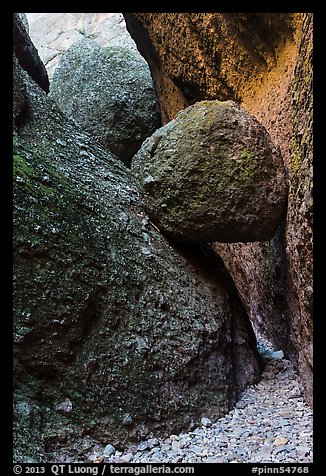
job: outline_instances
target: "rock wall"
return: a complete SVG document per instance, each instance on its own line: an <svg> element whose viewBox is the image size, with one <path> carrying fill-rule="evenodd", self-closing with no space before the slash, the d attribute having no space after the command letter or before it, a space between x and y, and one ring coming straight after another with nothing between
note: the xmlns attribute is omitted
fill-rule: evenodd
<svg viewBox="0 0 326 476"><path fill-rule="evenodd" d="M287 218L271 241L242 244L214 244L223 258L235 281L244 303L255 325L261 330L297 364L307 402L312 403L312 319L311 310L312 288L312 97L312 13L125 13L126 24L139 49L150 65L156 87L163 124L174 118L178 111L197 101L207 99L234 100L254 115L266 127L274 142L280 147L289 178L290 188Z"/></svg>
<svg viewBox="0 0 326 476"><path fill-rule="evenodd" d="M313 284L312 280L313 260L313 237L312 233L313 215L313 199L312 195L313 183L313 20L312 15L307 15L304 19L302 30L303 31L294 72L292 101L291 105L292 125L291 159L289 163L290 175L290 194L286 227L286 249L289 262L288 287L288 302L293 325L292 324L293 339L296 343L296 348L298 352L298 360L302 378L306 389L310 388L313 363L312 358L312 326ZM309 400L310 400L310 393L306 392Z"/></svg>
<svg viewBox="0 0 326 476"><path fill-rule="evenodd" d="M14 70L16 117L24 110L22 117L15 123L13 164L14 178L14 392L14 460L19 463L47 461L47 451L76 444L80 449L85 438L94 438L102 444L122 445L126 439L137 441L152 432L171 433L198 421L205 415L214 420L229 410L245 387L257 381L260 373L260 364L250 323L231 278L211 247L172 246L151 223L145 213L129 171L117 158L101 147L66 118L56 105L21 68L16 60Z"/></svg>
<svg viewBox="0 0 326 476"><path fill-rule="evenodd" d="M100 46L119 46L134 52L138 56L140 60L143 60L137 49L135 44L126 30L125 22L122 13L27 13L31 39L38 50L40 56L47 69L48 75L51 80L62 54L75 42L87 38L92 39L97 42Z"/></svg>
<svg viewBox="0 0 326 476"><path fill-rule="evenodd" d="M16 57L23 69L27 71L29 74L45 92L49 92L49 81L45 67L40 58L37 50L31 40L26 26L26 19L23 14L14 13L13 18L13 47Z"/></svg>

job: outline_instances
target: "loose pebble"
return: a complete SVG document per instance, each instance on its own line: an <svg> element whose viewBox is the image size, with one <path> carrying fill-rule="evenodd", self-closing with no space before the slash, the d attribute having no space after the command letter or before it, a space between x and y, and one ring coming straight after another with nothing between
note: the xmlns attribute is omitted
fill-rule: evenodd
<svg viewBox="0 0 326 476"><path fill-rule="evenodd" d="M289 441L285 438L281 437L276 437L274 441L274 445L279 446L284 445Z"/></svg>
<svg viewBox="0 0 326 476"><path fill-rule="evenodd" d="M130 414L126 414L123 419L122 424L122 425L127 426L131 425L133 422L132 418Z"/></svg>
<svg viewBox="0 0 326 476"><path fill-rule="evenodd" d="M124 462L128 463L132 461L133 459L133 455L132 453L128 453L123 455L122 454L121 458Z"/></svg>
<svg viewBox="0 0 326 476"><path fill-rule="evenodd" d="M211 420L208 418L203 417L201 420L201 424L205 427L210 427L212 424Z"/></svg>
<svg viewBox="0 0 326 476"><path fill-rule="evenodd" d="M114 454L116 450L114 446L110 444L108 444L105 448L103 452L103 456L105 457L109 457Z"/></svg>
<svg viewBox="0 0 326 476"><path fill-rule="evenodd" d="M141 443L138 446L138 451L143 451L149 449L150 449L150 445L149 445L148 441L145 441Z"/></svg>

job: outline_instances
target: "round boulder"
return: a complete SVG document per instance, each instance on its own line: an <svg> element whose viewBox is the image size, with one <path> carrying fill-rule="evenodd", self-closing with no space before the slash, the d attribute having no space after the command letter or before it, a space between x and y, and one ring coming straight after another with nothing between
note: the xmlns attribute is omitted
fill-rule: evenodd
<svg viewBox="0 0 326 476"><path fill-rule="evenodd" d="M160 125L160 121L152 79L147 63L132 51L116 46L101 47L94 40L84 39L73 44L62 57L51 82L50 95L65 114L93 136L103 146L128 165L132 157L139 149L144 139L151 135Z"/></svg>
<svg viewBox="0 0 326 476"><path fill-rule="evenodd" d="M285 210L287 195L287 185L282 158L278 149L273 144L265 128L250 114L232 101L222 102L216 100L199 102L181 111L175 118L148 138L132 161L132 172L142 193L144 205L151 219L166 235L179 242L244 242L268 240L273 237Z"/></svg>

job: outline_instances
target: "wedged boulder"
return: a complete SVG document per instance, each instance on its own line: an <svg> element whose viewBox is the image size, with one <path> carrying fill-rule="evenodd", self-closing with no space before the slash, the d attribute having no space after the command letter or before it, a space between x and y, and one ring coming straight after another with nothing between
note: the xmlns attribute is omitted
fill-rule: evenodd
<svg viewBox="0 0 326 476"><path fill-rule="evenodd" d="M13 18L13 48L19 63L45 92L49 92L49 81L45 67L40 58L36 49L29 36L26 24L20 13L14 13Z"/></svg>
<svg viewBox="0 0 326 476"><path fill-rule="evenodd" d="M234 102L230 101L223 102L217 101L201 101L179 113L176 118L153 134L143 145L132 161L132 172L140 188L145 208L151 219L165 234L177 241L187 243L210 242L245 242L271 239L274 235L285 210L287 191L284 167L279 150L274 146L264 127L252 116Z"/></svg>
<svg viewBox="0 0 326 476"><path fill-rule="evenodd" d="M129 164L132 157L138 150L145 138L149 136L160 126L160 122L152 79L147 64L132 52L120 47L102 47L92 40L85 39L73 44L61 58L59 65L55 71L51 85L51 96L66 115L72 119L85 130L93 135L96 140L125 163Z"/></svg>
<svg viewBox="0 0 326 476"><path fill-rule="evenodd" d="M275 144L280 148L290 183L286 218L271 241L233 244L216 243L214 247L223 259L257 328L294 363L299 373L306 401L312 405L313 379L312 355L313 327L312 305L313 295L313 208L312 204L313 134L313 12L298 13L124 13L128 30L136 42L138 48L150 66L156 89L163 124L174 118L177 112L190 104L207 99L234 100L256 117L265 127Z"/></svg>
<svg viewBox="0 0 326 476"><path fill-rule="evenodd" d="M83 438L94 438L102 444L120 445L127 439L137 440L152 431L170 433L199 420L204 415L213 419L219 417L231 407L244 387L257 381L260 371L254 336L246 313L220 259L209 247L173 247L150 222L144 211L129 171L122 163L75 126L20 68L28 96L28 116L14 135L14 348L15 424L15 462L47 461L46 451L56 448L56 458L75 441L82 447Z"/></svg>

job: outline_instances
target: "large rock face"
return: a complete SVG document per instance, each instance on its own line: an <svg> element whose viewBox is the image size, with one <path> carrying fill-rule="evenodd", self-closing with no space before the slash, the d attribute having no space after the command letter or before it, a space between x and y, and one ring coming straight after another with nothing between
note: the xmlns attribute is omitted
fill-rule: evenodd
<svg viewBox="0 0 326 476"><path fill-rule="evenodd" d="M277 347L281 347L293 361L297 362L307 401L312 402L312 326L311 303L312 281L312 201L311 197L312 139L312 14L267 13L124 13L127 26L139 49L150 64L156 87L163 123L173 119L178 111L191 104L205 99L234 100L255 116L266 128L275 144L280 147L290 182L287 222L280 228L275 238L269 242L246 244L215 244L216 248L223 258L232 274L244 302L257 326L268 335Z"/></svg>
<svg viewBox="0 0 326 476"><path fill-rule="evenodd" d="M313 199L312 195L313 181L313 22L312 15L308 15L303 21L303 33L300 43L293 81L293 94L291 100L292 128L291 159L289 163L290 175L290 195L286 228L286 248L289 264L288 286L289 292L288 300L293 323L291 331L298 353L298 361L305 388L309 389L311 384L311 376L313 365L312 339L313 285L312 279L313 261L313 236L312 232L313 214Z"/></svg>
<svg viewBox="0 0 326 476"><path fill-rule="evenodd" d="M285 210L287 191L283 162L278 149L273 144L264 127L249 114L232 101L202 101L180 112L175 119L160 129L144 143L141 149L132 161L132 172L140 187L144 204L151 219L161 230L176 241L193 243L218 241L227 242L245 242L271 239L274 235Z"/></svg>
<svg viewBox="0 0 326 476"><path fill-rule="evenodd" d="M153 84L148 66L133 53L119 47L100 47L94 40L82 40L70 47L62 57L51 84L51 96L65 113L84 129L93 135L100 143L117 156L125 163L129 164L132 157L137 151L142 143L160 124Z"/></svg>
<svg viewBox="0 0 326 476"><path fill-rule="evenodd" d="M270 68L274 66L278 58L274 52L292 38L292 16L285 13L154 13L124 13L128 30L135 41L139 50L150 64L157 90L161 109L162 121L166 122L174 117L177 111L190 104L203 99L216 99L223 100L232 99L238 102L248 95L254 97L253 83Z"/></svg>
<svg viewBox="0 0 326 476"><path fill-rule="evenodd" d="M14 126L16 126L16 123L19 122L19 118L23 113L26 106L26 90L24 82L21 76L20 70L18 61L14 53L13 58L13 118Z"/></svg>
<svg viewBox="0 0 326 476"><path fill-rule="evenodd" d="M259 370L254 336L249 321L230 277L226 278L223 264L211 248L185 247L173 248L151 223L143 210L136 187L124 165L71 123L17 64L16 75L24 85L28 108L14 135L14 254L15 462L45 461L47 451L92 437L104 444L120 445L125 438L137 440L151 431L172 432L197 420L204 415L215 419L229 409L245 386L257 381Z"/></svg>
<svg viewBox="0 0 326 476"><path fill-rule="evenodd" d="M139 53L135 44L126 29L125 21L122 13L26 13L30 28L30 36L39 53L40 57L45 65L50 81L52 78L55 70L59 63L62 54L74 43L83 39L87 38L95 40L100 46L119 46L134 52L143 61L144 61Z"/></svg>
<svg viewBox="0 0 326 476"><path fill-rule="evenodd" d="M49 81L45 67L40 58L36 49L29 36L27 26L23 14L14 13L13 20L13 46L16 57L21 65L45 92L49 92Z"/></svg>
<svg viewBox="0 0 326 476"><path fill-rule="evenodd" d="M18 13L18 15L22 22L28 34L29 34L29 25L28 20L26 14L27 13Z"/></svg>

